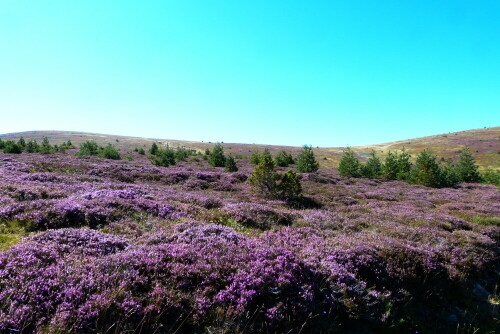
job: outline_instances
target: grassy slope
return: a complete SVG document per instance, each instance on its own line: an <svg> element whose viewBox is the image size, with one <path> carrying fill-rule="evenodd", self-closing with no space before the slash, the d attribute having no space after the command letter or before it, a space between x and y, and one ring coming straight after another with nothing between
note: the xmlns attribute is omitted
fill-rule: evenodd
<svg viewBox="0 0 500 334"><path fill-rule="evenodd" d="M390 151L395 151L404 147L414 156L425 148L430 148L438 157L451 158L456 158L459 150L466 146L470 147L478 163L482 169L490 168L495 169L500 169L500 127L493 127L418 138L387 143L353 147L354 151L362 158L373 150L383 157ZM168 144L172 147L185 146L203 151L214 145L210 143L164 139L157 139L121 136L65 131L31 131L0 135L1 139L16 139L22 136L26 139L35 139L39 141L46 136L51 143L58 144L69 139L76 145L88 140L94 140L101 145L111 143L123 150L132 150L136 147L142 147L147 148L155 141L164 145ZM250 155L253 150L268 148L272 154L284 149L296 155L302 148L285 146L247 144L227 143L223 145L226 151L235 154ZM315 151L320 161L322 167L337 167L344 148L337 147L335 148L317 148Z"/></svg>

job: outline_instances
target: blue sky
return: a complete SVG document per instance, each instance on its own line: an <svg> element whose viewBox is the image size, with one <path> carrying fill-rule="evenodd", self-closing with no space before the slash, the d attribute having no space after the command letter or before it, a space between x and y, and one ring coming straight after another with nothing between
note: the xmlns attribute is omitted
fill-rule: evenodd
<svg viewBox="0 0 500 334"><path fill-rule="evenodd" d="M293 145L337 146L370 144L456 131L500 125L500 2L494 1L191 1L116 1L98 0L47 1L1 0L0 5L0 133L34 130L68 130L175 139Z"/></svg>

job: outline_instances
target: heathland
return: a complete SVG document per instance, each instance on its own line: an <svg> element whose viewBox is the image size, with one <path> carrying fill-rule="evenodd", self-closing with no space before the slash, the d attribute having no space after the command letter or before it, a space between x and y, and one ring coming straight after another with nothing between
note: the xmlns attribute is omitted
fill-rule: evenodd
<svg viewBox="0 0 500 334"><path fill-rule="evenodd" d="M375 145L345 149L186 142L63 132L30 132L0 136L4 152L0 153L0 332L11 333L51 332L146 333L493 333L499 329L500 235L499 127ZM381 158L377 163L372 150ZM395 161L393 175L390 162Z"/></svg>

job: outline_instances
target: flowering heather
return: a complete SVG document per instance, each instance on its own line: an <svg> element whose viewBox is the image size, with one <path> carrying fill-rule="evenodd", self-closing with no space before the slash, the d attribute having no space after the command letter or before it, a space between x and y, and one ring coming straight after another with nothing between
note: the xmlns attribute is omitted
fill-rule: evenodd
<svg viewBox="0 0 500 334"><path fill-rule="evenodd" d="M131 153L133 160L108 160L97 157L77 157L70 153L44 155L23 153L18 155L0 153L0 245L4 251L0 252L0 333L54 332L223 333L419 332L466 333L472 328L479 328L479 333L494 332L499 324L498 296L500 240L500 194L497 187L470 183L451 188L436 189L394 181L343 178L332 168L302 175L303 198L293 202L267 200L252 193L248 179L254 167L248 160L237 160L239 172L225 173L223 167L212 167L205 161L182 161L170 168L153 166L145 155Z"/></svg>

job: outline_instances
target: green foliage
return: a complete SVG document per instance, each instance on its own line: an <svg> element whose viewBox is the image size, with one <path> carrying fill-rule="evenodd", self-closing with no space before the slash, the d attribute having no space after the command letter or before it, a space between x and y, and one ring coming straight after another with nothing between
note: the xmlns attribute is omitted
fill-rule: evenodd
<svg viewBox="0 0 500 334"><path fill-rule="evenodd" d="M5 145L5 142L0 138L0 148L2 151Z"/></svg>
<svg viewBox="0 0 500 334"><path fill-rule="evenodd" d="M178 161L184 161L188 156L196 154L196 151L192 149L188 149L184 147L177 147L175 151L175 159Z"/></svg>
<svg viewBox="0 0 500 334"><path fill-rule="evenodd" d="M159 151L159 148L157 144L155 143L153 143L149 151L149 153L153 155L157 155Z"/></svg>
<svg viewBox="0 0 500 334"><path fill-rule="evenodd" d="M361 177L361 165L351 148L348 147L344 152L339 164L339 174L343 176L354 177Z"/></svg>
<svg viewBox="0 0 500 334"><path fill-rule="evenodd" d="M96 143L95 141L87 141L80 144L80 148L79 152L76 153L77 156L94 156L98 155L99 151L99 147Z"/></svg>
<svg viewBox="0 0 500 334"><path fill-rule="evenodd" d="M456 171L460 179L464 182L481 182L482 180L481 176L478 170L478 166L475 163L474 157L472 155L469 148L467 146L461 153L459 160L456 166Z"/></svg>
<svg viewBox="0 0 500 334"><path fill-rule="evenodd" d="M60 151L68 149L76 148L75 147L72 143L71 140L68 139L66 142L62 143L59 147Z"/></svg>
<svg viewBox="0 0 500 334"><path fill-rule="evenodd" d="M457 170L454 166L450 165L446 165L446 166L441 167L440 176L440 180L439 187L452 187L460 183L461 179L459 174Z"/></svg>
<svg viewBox="0 0 500 334"><path fill-rule="evenodd" d="M482 178L483 182L489 184L493 184L500 187L500 171L498 170L487 170L482 174Z"/></svg>
<svg viewBox="0 0 500 334"><path fill-rule="evenodd" d="M212 151L210 153L208 160L210 165L216 167L224 167L225 165L225 158L223 148L221 144L217 142L214 147Z"/></svg>
<svg viewBox="0 0 500 334"><path fill-rule="evenodd" d="M251 155L250 159L250 163L258 165L260 163L261 159L261 155L259 151L258 150L254 150Z"/></svg>
<svg viewBox="0 0 500 334"><path fill-rule="evenodd" d="M8 140L4 142L3 148L3 152L6 153L18 154L22 153L22 148L15 142L11 140Z"/></svg>
<svg viewBox="0 0 500 334"><path fill-rule="evenodd" d="M365 165L362 166L360 170L361 174L362 177L371 178L377 178L381 176L382 174L382 164L380 160L376 155L375 151L373 149L370 155L370 156Z"/></svg>
<svg viewBox="0 0 500 334"><path fill-rule="evenodd" d="M134 150L134 152L136 152L141 155L145 155L145 150L142 148L137 148L137 146Z"/></svg>
<svg viewBox="0 0 500 334"><path fill-rule="evenodd" d="M411 182L431 187L450 187L454 186L460 182L460 178L456 170L450 165L441 168L436 161L436 157L433 155L426 149L417 156L415 169L411 172Z"/></svg>
<svg viewBox="0 0 500 334"><path fill-rule="evenodd" d="M176 164L175 155L175 151L167 146L168 147L164 150L160 149L157 150L156 155L153 155L149 156L149 158L153 164L157 166L168 167Z"/></svg>
<svg viewBox="0 0 500 334"><path fill-rule="evenodd" d="M264 197L271 199L291 200L300 197L302 190L300 182L300 177L294 172L290 170L283 174L275 173L273 160L270 154L263 154L261 161L254 169L252 175L249 179L249 181L254 191L255 191Z"/></svg>
<svg viewBox="0 0 500 334"><path fill-rule="evenodd" d="M225 166L225 172L234 172L238 171L238 168L236 164L235 160L232 155L230 155L226 157Z"/></svg>
<svg viewBox="0 0 500 334"><path fill-rule="evenodd" d="M24 150L26 146L26 142L24 138L22 137L20 137L17 143L21 148L23 150Z"/></svg>
<svg viewBox="0 0 500 334"><path fill-rule="evenodd" d="M38 152L42 154L51 154L55 152L55 150L51 145L47 137L44 137L39 147Z"/></svg>
<svg viewBox="0 0 500 334"><path fill-rule="evenodd" d="M25 149L27 153L34 153L39 151L39 146L36 140L31 139L26 143L26 147Z"/></svg>
<svg viewBox="0 0 500 334"><path fill-rule="evenodd" d="M298 155L296 164L296 168L298 172L303 173L309 173L316 172L319 168L319 164L316 160L314 153L311 146L304 145L302 150L300 154Z"/></svg>
<svg viewBox="0 0 500 334"><path fill-rule="evenodd" d="M107 145L107 146L103 148L99 148L98 156L103 158L115 160L120 160L121 158L120 154L116 148L110 144Z"/></svg>
<svg viewBox="0 0 500 334"><path fill-rule="evenodd" d="M288 167L290 164L294 164L294 160L291 154L286 152L287 151L281 151L276 155L275 159L275 162L277 166L284 167Z"/></svg>
<svg viewBox="0 0 500 334"><path fill-rule="evenodd" d="M127 154L123 157L128 161L133 161L134 159L131 154Z"/></svg>
<svg viewBox="0 0 500 334"><path fill-rule="evenodd" d="M412 169L412 165L410 161L411 156L406 151L404 147L400 154L390 152L386 158L382 170L383 177L389 180L394 180L398 179L402 180L406 180L410 177L410 173Z"/></svg>
<svg viewBox="0 0 500 334"><path fill-rule="evenodd" d="M278 196L282 199L288 200L300 197L301 193L302 193L302 189L300 181L300 176L293 171L289 170L281 176L281 181L278 185Z"/></svg>

